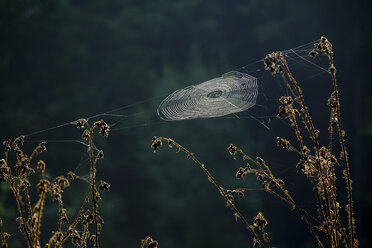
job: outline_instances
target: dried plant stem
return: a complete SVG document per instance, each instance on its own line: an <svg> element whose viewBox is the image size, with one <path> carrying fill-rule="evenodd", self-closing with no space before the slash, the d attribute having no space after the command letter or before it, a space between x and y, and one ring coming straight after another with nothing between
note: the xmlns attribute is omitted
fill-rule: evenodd
<svg viewBox="0 0 372 248"><path fill-rule="evenodd" d="M98 216L98 206L97 202L101 199L96 186L96 165L98 160L104 158L103 151L99 151L96 158L93 151L95 148L93 142L93 131L97 126L101 135L107 138L109 130L109 126L102 120L97 122L90 128L85 118L77 121L77 128L84 128L82 138L88 142L88 152L90 157L91 167L91 180L89 183L90 189L76 217L73 222L67 229L65 233L62 232L62 227L68 223L67 211L64 207L62 199L63 189L70 186L70 182L76 178L81 178L77 176L72 172L67 173L67 178L64 176L59 176L50 181L45 178L46 163L42 160L38 160L36 170L41 173L41 178L37 184L38 200L36 204L32 207L29 187L31 186L28 177L37 171L30 166L31 159L46 151L46 142L42 142L35 148L30 156L24 154L21 148L24 144L24 136L20 136L13 141L7 140L3 142L5 149L4 158L0 160L0 183L6 182L13 193L17 204L19 215L16 220L19 222L19 229L26 239L27 247L32 248L41 248L40 242L41 223L46 202L47 195L50 194L53 201L57 200L59 213L58 215L57 230L53 232L48 242L44 247L56 247L61 248L64 241L71 237L72 243L76 246L80 240L81 247L86 247L86 243L88 238L94 243L95 248L98 248L98 235L101 229L101 224L98 222L103 220ZM9 152L14 152L16 160L14 166L17 176L13 175L11 168L7 163ZM91 194L93 201L93 214L87 209L86 215L82 216L85 208L89 201ZM2 239L3 247L7 247L6 239L11 236L0 229L0 238ZM84 228L83 239L81 239L79 232L73 228L81 222ZM89 228L89 224L95 222L96 231L96 235L90 235ZM99 187L103 191L109 190L110 185L103 180ZM0 217L0 228L3 223ZM26 215L28 215L28 221L26 221Z"/></svg>
<svg viewBox="0 0 372 248"><path fill-rule="evenodd" d="M97 208L98 206L96 197L97 193L96 184L96 162L93 151L93 135L94 127L93 127L89 129L89 145L88 147L90 160L91 168L91 186L90 184L91 189L93 206L93 212L95 227L95 233L94 244L95 248L99 248L99 243L98 222L98 213Z"/></svg>
<svg viewBox="0 0 372 248"><path fill-rule="evenodd" d="M306 104L305 103L304 97L302 91L297 82L293 76L285 59L283 57L282 60L285 70L289 78L296 90L298 97L300 101L301 109L305 114L308 123L309 123L312 139L314 141L315 149L317 153L318 156L319 154L319 145L317 136L314 125L309 112Z"/></svg>
<svg viewBox="0 0 372 248"><path fill-rule="evenodd" d="M355 231L354 220L352 190L352 185L351 187L352 182L350 174L350 167L347 153L346 149L344 133L342 129L340 109L339 96L336 78L336 69L330 69L333 85L335 95L337 104L337 127L340 140L341 150L343 155L342 155L345 165L345 167L348 197L348 218L351 240L351 247L354 248L355 246ZM331 68L334 68L333 63L333 57L329 56L330 60Z"/></svg>
<svg viewBox="0 0 372 248"><path fill-rule="evenodd" d="M38 210L36 222L36 227L34 241L35 248L39 246L39 239L40 231L40 227L42 212L44 207L44 203L46 194L46 192L47 191L43 190L40 195L40 197L39 201L37 205L38 206Z"/></svg>
<svg viewBox="0 0 372 248"><path fill-rule="evenodd" d="M61 246L65 240L69 237L72 231L79 222L80 218L81 220L81 215L83 214L85 205L89 202L89 198L91 193L89 193L86 197L78 213L73 222L68 228L64 235L63 236L61 240Z"/></svg>
<svg viewBox="0 0 372 248"><path fill-rule="evenodd" d="M270 193L279 198L288 204L292 206L293 206L292 202L286 198L285 198L275 191L270 188L266 188L265 190ZM297 206L299 210L300 211L305 215L309 217L312 221L316 222L319 226L323 226L323 224L313 216L304 209Z"/></svg>
<svg viewBox="0 0 372 248"><path fill-rule="evenodd" d="M23 207L23 203L20 195L18 190L15 185L14 179L12 175L12 173L10 168L9 166L8 172L8 176L9 184L17 202L18 210L21 220L21 225L23 229L26 239L27 243L30 248L32 247L32 244L29 231L26 225L26 222Z"/></svg>
<svg viewBox="0 0 372 248"><path fill-rule="evenodd" d="M207 176L209 181L215 185L219 191L222 196L224 197L227 202L227 203L235 212L238 217L242 220L244 224L261 248L265 247L264 246L262 242L251 226L233 202L227 195L224 190L210 172L206 169L205 165L198 160L194 155L194 154L189 151L184 147L172 139L163 137L157 137L156 140L160 141L164 141L168 142L168 144L176 146L178 151L182 151L186 154L188 158L193 160L203 171Z"/></svg>
<svg viewBox="0 0 372 248"><path fill-rule="evenodd" d="M32 212L32 207L30 198L28 189L27 186L25 189L25 193L27 205L28 213L28 219L31 220L32 218L33 213ZM36 235L33 229L31 228L30 228L31 230L30 231L32 236L34 237L32 237L34 240Z"/></svg>
<svg viewBox="0 0 372 248"><path fill-rule="evenodd" d="M276 187L280 189L283 194L285 195L289 202L296 210L300 215L301 219L304 220L311 233L312 233L320 247L324 247L313 227L313 226L305 216L303 212L298 206L297 204L287 190L279 183L278 182L268 166L267 165L265 161L263 161L264 168L258 163L242 151L241 152L260 168L263 173L269 178L273 179L272 181L274 182Z"/></svg>
<svg viewBox="0 0 372 248"><path fill-rule="evenodd" d="M2 222L3 224L1 217L0 220L0 235L2 243L2 247L4 248L8 248L8 245L6 240L7 238L5 233L3 232L2 227Z"/></svg>
<svg viewBox="0 0 372 248"><path fill-rule="evenodd" d="M328 150L331 151L332 151L332 146L333 130L333 119L332 114L331 112L330 117L328 130L329 134L329 139L328 137L329 141Z"/></svg>
<svg viewBox="0 0 372 248"><path fill-rule="evenodd" d="M33 218L32 217L32 211L31 202L28 189L27 190L27 186L25 189L25 193L27 205L29 219Z"/></svg>
<svg viewBox="0 0 372 248"><path fill-rule="evenodd" d="M317 157L320 157L319 144L317 134L314 125L307 107L305 103L304 97L301 89L297 82L293 76L285 59L282 56L281 62L283 63L286 73L296 90L297 94L299 98L301 109L305 114L306 118L306 122L309 123L311 136L314 143L314 147L316 152ZM327 187L326 188L325 176L319 164L316 168L318 172L324 195L323 199L325 202L328 217L332 219L332 212L331 212L329 199ZM320 199L320 194L316 184L315 180L313 180L313 184L314 184L317 195L319 208L322 213L323 219L327 221L325 214L323 213L322 206ZM327 235L328 243L331 244L332 240L336 239L331 233L328 225L325 225ZM296 122L295 123L295 127L298 140L301 139ZM285 74L282 74L282 77L285 78ZM295 120L295 117L292 118Z"/></svg>

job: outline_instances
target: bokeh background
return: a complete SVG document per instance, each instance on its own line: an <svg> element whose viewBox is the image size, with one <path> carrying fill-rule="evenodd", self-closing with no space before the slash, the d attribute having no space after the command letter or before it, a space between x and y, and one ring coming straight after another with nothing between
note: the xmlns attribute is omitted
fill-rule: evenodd
<svg viewBox="0 0 372 248"><path fill-rule="evenodd" d="M263 58L265 54L275 50L291 48L325 36L333 43L339 84L342 100L342 114L352 166L357 232L362 247L370 247L372 243L370 227L372 205L371 174L372 99L371 82L372 30L371 1L320 0L306 1L253 0L215 1L190 0L186 1L152 0L89 1L53 0L46 1L18 0L0 0L0 139L14 138L21 134L27 134L154 97L163 96L168 92L215 77L233 69ZM246 247L251 245L250 236L241 223L236 223L224 201L198 168L183 157L165 148L154 155L150 147L152 136L170 136L192 150L226 188L241 186L257 188L253 178L241 182L234 179L235 172L242 163L229 157L226 148L230 143L235 143L254 156L259 155L270 158L274 171L283 178L302 206L314 205L314 198L308 181L296 173L295 164L286 153L278 152L275 147L276 131L269 131L252 119L221 119L157 124L156 106L158 102L154 100L132 106L124 114L137 114L133 117L120 119L120 129L113 130L107 140L99 139L97 145L105 151L105 159L99 167L97 177L111 183L111 191L103 194L100 212L105 222L102 237L102 247L139 247L140 240L148 235L158 240L161 248L178 247ZM276 247L314 247L313 242L304 225L286 205L261 191L253 191L238 203L250 221L261 210L269 223L268 230ZM44 157L51 177L72 170L83 177L87 171L88 161L85 147L80 144L61 140L78 140L80 133L73 127L67 126L27 137L26 146L32 147L38 139L48 140L48 152ZM4 229L11 234L10 247L25 247L22 237L17 232L15 203L10 192L3 183L0 187L0 215L4 221ZM324 93L321 85L315 80L305 88L310 110L319 117L318 126L325 131L329 119L319 118L328 111L326 104L328 92ZM88 187L78 183L65 191L64 200L71 218L76 211ZM46 238L55 227L55 206L46 211L42 232ZM341 199L344 186L339 186Z"/></svg>

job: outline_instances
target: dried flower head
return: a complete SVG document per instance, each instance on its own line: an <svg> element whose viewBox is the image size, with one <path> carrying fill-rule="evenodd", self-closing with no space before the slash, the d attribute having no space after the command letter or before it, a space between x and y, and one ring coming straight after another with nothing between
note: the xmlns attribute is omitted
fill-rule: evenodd
<svg viewBox="0 0 372 248"><path fill-rule="evenodd" d="M249 172L250 171L248 167L240 167L236 174L236 178L241 179L243 179Z"/></svg>
<svg viewBox="0 0 372 248"><path fill-rule="evenodd" d="M94 218L90 211L88 209L83 216L83 225L85 224L89 224L93 222Z"/></svg>
<svg viewBox="0 0 372 248"><path fill-rule="evenodd" d="M265 63L265 70L269 70L272 74L281 73L279 74L284 74L283 61L284 58L283 57L282 52L278 51L279 52L274 52L265 56L264 65Z"/></svg>
<svg viewBox="0 0 372 248"><path fill-rule="evenodd" d="M75 173L74 173L70 171L70 172L67 173L67 180L70 182L74 180L76 176Z"/></svg>
<svg viewBox="0 0 372 248"><path fill-rule="evenodd" d="M93 124L93 128L98 127L100 128L99 133L104 137L108 137L108 134L110 129L109 129L110 127L109 126L105 121L101 120L99 121L98 121Z"/></svg>
<svg viewBox="0 0 372 248"><path fill-rule="evenodd" d="M294 148L293 147L287 139L284 139L280 137L277 137L277 146L280 147L281 147L288 150L289 151L290 151Z"/></svg>
<svg viewBox="0 0 372 248"><path fill-rule="evenodd" d="M23 135L18 137L13 141L13 147L19 146L23 146L24 144L25 135L24 137Z"/></svg>
<svg viewBox="0 0 372 248"><path fill-rule="evenodd" d="M282 96L279 100L283 105L287 106L291 106L293 103L294 102L291 96Z"/></svg>
<svg viewBox="0 0 372 248"><path fill-rule="evenodd" d="M89 130L87 129L85 129L82 134L81 138L84 140L88 140L90 135Z"/></svg>
<svg viewBox="0 0 372 248"><path fill-rule="evenodd" d="M42 179L38 182L37 187L39 195L41 195L43 193L47 192L48 188L48 187L50 183L49 181L45 179Z"/></svg>
<svg viewBox="0 0 372 248"><path fill-rule="evenodd" d="M333 56L333 47L331 43L329 42L327 38L322 36L319 42L319 43L314 44L315 49L322 53L327 55L329 56Z"/></svg>
<svg viewBox="0 0 372 248"><path fill-rule="evenodd" d="M157 248L158 246L158 242L152 239L152 238L148 236L143 240L141 240L141 248Z"/></svg>
<svg viewBox="0 0 372 248"><path fill-rule="evenodd" d="M46 144L46 142L44 141L39 144L38 145L34 150L32 154L32 156L37 156L41 154L42 153L47 151Z"/></svg>
<svg viewBox="0 0 372 248"><path fill-rule="evenodd" d="M230 154L230 155L235 156L237 153L237 147L232 144L230 144L227 149L228 149L228 150Z"/></svg>
<svg viewBox="0 0 372 248"><path fill-rule="evenodd" d="M102 180L99 182L99 186L98 187L102 192L110 190L110 185L106 182Z"/></svg>
<svg viewBox="0 0 372 248"><path fill-rule="evenodd" d="M253 226L254 224L254 226L259 228L259 230L263 231L266 225L267 225L267 221L266 220L261 212L260 211L254 219Z"/></svg>
<svg viewBox="0 0 372 248"><path fill-rule="evenodd" d="M6 163L5 159L0 159L0 169L2 167L6 167Z"/></svg>
<svg viewBox="0 0 372 248"><path fill-rule="evenodd" d="M11 149L11 140L9 139L5 141L4 140L3 144L5 147L5 151L6 153L10 151Z"/></svg>
<svg viewBox="0 0 372 248"><path fill-rule="evenodd" d="M99 150L97 155L96 158L98 160L100 160L104 158L104 152L101 150Z"/></svg>
<svg viewBox="0 0 372 248"><path fill-rule="evenodd" d="M27 180L22 180L19 185L19 189L22 191L27 190L25 189L31 186L31 185L29 181Z"/></svg>
<svg viewBox="0 0 372 248"><path fill-rule="evenodd" d="M65 188L70 186L70 183L68 179L63 176L59 176L55 178L55 183L57 183L61 188Z"/></svg>
<svg viewBox="0 0 372 248"><path fill-rule="evenodd" d="M43 160L39 160L37 163L37 170L41 172L42 173L44 173L46 168L46 165L44 161Z"/></svg>
<svg viewBox="0 0 372 248"><path fill-rule="evenodd" d="M80 129L85 128L86 123L87 125L87 120L83 118L79 119L76 121L76 127Z"/></svg>
<svg viewBox="0 0 372 248"><path fill-rule="evenodd" d="M151 149L152 147L155 153L156 151L156 150L162 146L162 142L161 139L160 139L155 136L154 136L152 140Z"/></svg>
<svg viewBox="0 0 372 248"><path fill-rule="evenodd" d="M68 220L67 211L65 208L61 208L60 211L60 220L62 224L68 224Z"/></svg>

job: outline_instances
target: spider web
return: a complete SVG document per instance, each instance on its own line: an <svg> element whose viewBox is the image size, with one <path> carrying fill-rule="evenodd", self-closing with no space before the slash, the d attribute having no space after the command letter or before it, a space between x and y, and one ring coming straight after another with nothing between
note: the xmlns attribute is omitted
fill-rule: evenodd
<svg viewBox="0 0 372 248"><path fill-rule="evenodd" d="M169 120L167 121L178 120L218 117L244 111L255 105L257 97L258 91L257 79L247 74L233 71L218 77L197 85L190 86L180 90L175 91L162 101L157 110L159 117L163 120Z"/></svg>
<svg viewBox="0 0 372 248"><path fill-rule="evenodd" d="M184 88L169 92L101 113L84 118L91 122L102 119L110 125L111 132L110 136L118 132L122 133L135 128L139 129L161 125L177 125L177 121L202 121L206 119L247 119L258 123L267 130L271 129L272 121L276 117L279 97L289 94L280 76L273 75L264 69L264 59L260 59L204 82L197 82ZM292 72L302 80L297 81L301 86L321 75L328 75L328 65L325 59L319 56L315 60L308 55L317 41L313 41L308 43L282 52ZM75 120L24 135L27 142L38 142L45 141L49 143L73 143L87 148L86 140L72 138L81 136L75 128L78 121ZM87 157L82 156L75 171L87 163ZM63 139L54 133L57 129L59 133L69 133Z"/></svg>

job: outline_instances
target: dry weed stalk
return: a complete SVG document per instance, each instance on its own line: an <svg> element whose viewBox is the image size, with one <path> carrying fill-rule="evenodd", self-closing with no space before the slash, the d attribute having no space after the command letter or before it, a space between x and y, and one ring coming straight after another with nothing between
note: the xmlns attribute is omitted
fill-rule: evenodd
<svg viewBox="0 0 372 248"><path fill-rule="evenodd" d="M253 159L241 149L231 144L227 149L232 156L239 156L244 161L249 161L245 167L241 167L236 174L237 179L242 179L248 174L253 174L263 185L265 190L290 205L300 216L310 231L319 247L329 247L336 248L341 247L354 248L358 247L358 242L355 237L355 230L353 210L352 191L349 162L345 144L345 133L342 129L340 111L339 95L336 78L336 71L333 61L333 50L332 45L325 37L321 37L320 41L314 45L314 49L308 55L314 58L320 54L327 55L330 64L329 71L331 77L333 90L328 101L330 112L328 135L329 141L328 148L319 144L319 130L316 129L308 108L301 88L294 77L282 52L273 52L265 57L265 69L272 73L280 75L289 91L290 95L281 97L278 118L286 118L295 134L297 141L297 146L285 138L277 137L277 145L291 152L298 153L299 161L296 166L298 170L306 176L313 184L317 205L317 215L313 215L307 210L299 206L286 188L283 180L275 176L266 162L260 157ZM162 141L167 141L170 147L175 146L177 152L182 151L197 164L201 167L207 175L209 180L217 187L222 196L226 199L227 203L233 210L235 216L241 219L253 236L254 243L258 243L260 247L265 247L253 228L258 222L267 223L259 213L255 219L254 225L249 225L233 202L235 194L243 196L246 189L224 190L202 163L197 160L194 155L182 146L169 138L155 137L152 144L154 151L162 145ZM346 206L347 220L347 225L344 224L341 211L342 205L338 202L336 187L337 172L340 166L346 166L342 172L346 185L348 202ZM344 163L339 162L335 153L332 142L334 124L337 126L341 153L339 157ZM262 232L266 244L271 248L271 242L263 228L259 228ZM310 140L305 137L306 132Z"/></svg>
<svg viewBox="0 0 372 248"><path fill-rule="evenodd" d="M257 223L261 223L259 226L260 230L264 230L264 226L267 224L265 219L265 223L263 226L262 222L255 221L253 225L250 225L246 219L236 206L234 203L234 196L233 194L237 191L231 192L233 191L226 191L215 178L208 170L205 165L198 160L193 153L192 153L184 147L172 139L164 137L154 137L151 147L154 149L154 152L162 146L163 140L167 143L169 148L175 147L176 153L183 152L187 155L187 158L192 160L196 164L200 167L207 176L208 180L218 189L219 193L223 196L226 201L226 205L230 207L233 211L236 218L241 220L253 237L254 243L255 244L257 243L261 248L265 247L263 243L255 231L255 227L257 226ZM271 247L268 237L268 233L264 232L264 239L269 243L269 247ZM264 217L261 213L262 218Z"/></svg>
<svg viewBox="0 0 372 248"><path fill-rule="evenodd" d="M91 127L85 119L76 120L76 127L84 129L82 138L87 141L88 151L90 157L91 173L90 189L72 223L70 225L68 218L66 209L64 207L62 197L64 190L69 187L71 182L75 179L82 179L71 171L65 176L60 176L50 179L45 176L46 164L43 160L36 161L36 169L32 168L35 166L34 160L41 154L47 151L45 142L41 142L33 151L31 155L26 155L22 150L24 143L24 136L20 136L13 141L9 140L3 142L5 147L4 158L0 159L0 183L7 183L15 198L19 216L17 220L19 224L19 229L25 236L27 247L32 248L37 248L42 247L40 237L43 214L45 209L45 201L48 195L51 197L52 201L58 201L58 215L57 228L44 246L48 248L55 247L61 248L66 240L70 239L75 248L82 248L87 247L87 240L89 239L93 242L95 247L99 247L99 235L101 231L103 222L98 212L98 203L101 199L97 189L95 168L98 160L103 159L104 156L102 151L97 151L93 142L93 133L96 128L99 128L99 132L102 136L108 137L109 127L104 121L95 122ZM36 186L38 198L33 206L30 192L33 189L29 179L37 170L40 174L40 178ZM2 230L2 219L0 219L0 234L3 246L8 248L7 239L11 236ZM12 152L15 154L16 161L14 166L9 165L9 156ZM101 181L98 187L103 191L108 190L110 186L105 182ZM90 236L89 225L94 222L95 233ZM91 214L88 206L90 196L93 203ZM78 231L76 228L80 224L83 228L83 232ZM14 168L16 174L12 173Z"/></svg>
<svg viewBox="0 0 372 248"><path fill-rule="evenodd" d="M319 43L314 44L314 49L308 54L314 58L319 54L323 54L327 56L329 60L330 66L328 71L331 75L333 90L328 100L328 104L330 108L330 118L328 132L329 142L328 149L324 146L320 147L318 139L319 131L316 129L312 120L301 89L294 77L284 57L281 52L275 52L266 56L265 61L265 69L270 70L272 74L280 74L285 82L291 94L292 95L280 98L281 105L279 109L278 117L287 119L294 130L298 141L298 148L295 148L288 140L278 137L277 145L290 151L294 151L298 153L300 158L297 168L305 174L310 179L313 184L318 204L318 220L323 225L317 226L318 231L323 232L326 238L329 247L340 247L342 242L347 247L357 247L358 243L355 237L355 231L353 211L352 192L349 161L346 150L344 132L341 125L339 95L336 80L336 70L333 61L333 49L332 45L325 37L321 37ZM333 126L335 122L337 126L341 149L340 157L343 161L345 168L343 171L344 178L347 186L348 202L346 206L346 210L348 218L348 226L347 231L343 224L340 212L341 206L337 199L336 190L336 166L340 165L333 151L332 146ZM313 144L306 146L301 131L301 123L303 128L308 133Z"/></svg>

